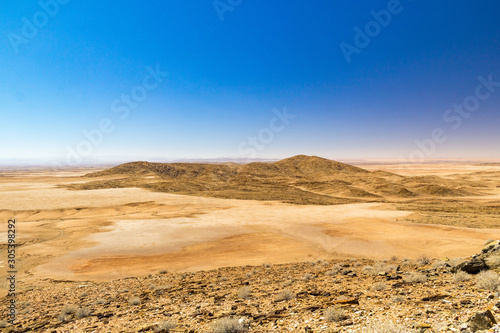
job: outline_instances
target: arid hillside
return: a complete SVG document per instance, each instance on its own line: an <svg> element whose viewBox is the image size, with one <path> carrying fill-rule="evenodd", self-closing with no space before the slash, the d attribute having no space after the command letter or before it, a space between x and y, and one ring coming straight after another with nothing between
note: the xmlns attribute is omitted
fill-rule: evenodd
<svg viewBox="0 0 500 333"><path fill-rule="evenodd" d="M322 205L361 202L384 202L388 198L393 199L447 197L457 197L483 194L482 187L487 188L488 184L481 186L474 182L463 179L452 179L434 176L407 177L385 171L370 171L354 166L314 156L300 155L272 163L262 163L236 164L162 163L134 162L125 164L103 171L86 175L87 178L97 178L87 182L68 185L73 189L96 189L138 187L162 192L221 198L282 201L287 203L302 204L317 204Z"/></svg>

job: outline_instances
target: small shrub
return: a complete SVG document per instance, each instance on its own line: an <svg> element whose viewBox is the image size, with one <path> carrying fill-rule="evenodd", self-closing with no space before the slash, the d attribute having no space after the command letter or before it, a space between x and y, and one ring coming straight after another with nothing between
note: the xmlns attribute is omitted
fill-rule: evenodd
<svg viewBox="0 0 500 333"><path fill-rule="evenodd" d="M307 281L307 280L311 280L314 276L312 274L306 273L302 278L302 280Z"/></svg>
<svg viewBox="0 0 500 333"><path fill-rule="evenodd" d="M378 282L373 285L373 289L376 291L382 291L387 289L388 287L386 283L384 282Z"/></svg>
<svg viewBox="0 0 500 333"><path fill-rule="evenodd" d="M492 271L481 271L477 276L477 288L493 291L497 290L500 284L500 282L498 274Z"/></svg>
<svg viewBox="0 0 500 333"><path fill-rule="evenodd" d="M494 269L500 267L500 255L495 255L486 259L486 263L488 266L489 267Z"/></svg>
<svg viewBox="0 0 500 333"><path fill-rule="evenodd" d="M105 304L106 302L106 300L102 298L98 298L95 302L95 304L100 305Z"/></svg>
<svg viewBox="0 0 500 333"><path fill-rule="evenodd" d="M329 308L324 311L324 319L329 322L336 322L344 320L348 318L346 314L344 309L340 308Z"/></svg>
<svg viewBox="0 0 500 333"><path fill-rule="evenodd" d="M463 258L457 257L458 258L453 258L448 262L449 264L452 268L457 266L463 262L464 260Z"/></svg>
<svg viewBox="0 0 500 333"><path fill-rule="evenodd" d="M133 296L135 297L130 297L128 300L129 305L134 305L132 306L140 305L141 303L141 299L138 297Z"/></svg>
<svg viewBox="0 0 500 333"><path fill-rule="evenodd" d="M251 291L250 287L246 286L239 288L237 292L237 296L242 299L248 299L250 295Z"/></svg>
<svg viewBox="0 0 500 333"><path fill-rule="evenodd" d="M394 303L402 303L406 301L406 298L404 296L400 295L397 295L393 297L392 296L391 301Z"/></svg>
<svg viewBox="0 0 500 333"><path fill-rule="evenodd" d="M432 268L434 269L445 268L449 265L449 263L445 261L439 260L440 261L436 261L432 264Z"/></svg>
<svg viewBox="0 0 500 333"><path fill-rule="evenodd" d="M279 301L288 300L292 300L294 297L295 299L295 294L291 291L287 289L278 293L276 300Z"/></svg>
<svg viewBox="0 0 500 333"><path fill-rule="evenodd" d="M79 308L76 313L75 316L75 317L79 319L87 317L90 315L91 311L89 308L83 307L85 308Z"/></svg>
<svg viewBox="0 0 500 333"><path fill-rule="evenodd" d="M71 318L71 316L67 314L60 313L57 317L58 320L62 322L68 322Z"/></svg>
<svg viewBox="0 0 500 333"><path fill-rule="evenodd" d="M453 273L453 278L454 282L458 283L460 282L464 282L470 280L472 276L469 274L461 270L454 274Z"/></svg>
<svg viewBox="0 0 500 333"><path fill-rule="evenodd" d="M383 263L377 262L376 264L372 266L368 265L369 266L364 266L363 269L364 273L368 274L369 275L377 275L380 273L384 273L395 270L397 267L397 265L387 265Z"/></svg>
<svg viewBox="0 0 500 333"><path fill-rule="evenodd" d="M427 255L426 254L422 254L417 260L417 264L418 263L421 265L426 265L430 263L431 262L431 258Z"/></svg>
<svg viewBox="0 0 500 333"><path fill-rule="evenodd" d="M171 321L165 321L161 323L154 329L154 332L157 333L167 333L176 328L177 324L175 322Z"/></svg>
<svg viewBox="0 0 500 333"><path fill-rule="evenodd" d="M225 317L226 318L221 318L215 321L212 325L212 329L213 333L234 333L247 332L248 329L246 324L245 326L245 321L241 319Z"/></svg>
<svg viewBox="0 0 500 333"><path fill-rule="evenodd" d="M334 276L338 273L337 272L333 270L329 270L325 272L325 275L328 276Z"/></svg>
<svg viewBox="0 0 500 333"><path fill-rule="evenodd" d="M61 313L62 314L68 315L71 314L75 314L77 312L78 308L76 305L66 305L62 308Z"/></svg>
<svg viewBox="0 0 500 333"><path fill-rule="evenodd" d="M423 274L419 273L413 273L413 274L406 276L403 278L404 282L411 283L419 283L426 282L427 280L427 276Z"/></svg>

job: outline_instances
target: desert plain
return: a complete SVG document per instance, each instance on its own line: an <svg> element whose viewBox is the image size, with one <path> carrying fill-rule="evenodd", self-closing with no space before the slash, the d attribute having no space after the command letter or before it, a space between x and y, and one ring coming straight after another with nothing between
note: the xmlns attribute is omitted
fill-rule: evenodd
<svg viewBox="0 0 500 333"><path fill-rule="evenodd" d="M203 196L167 193L136 187L85 189L68 188L64 186L117 178L115 174L89 178L88 174L95 174L100 169L4 169L0 175L0 219L4 227L0 235L5 243L7 220L16 218L19 266L26 278L45 278L79 280L106 280L155 272L159 270L191 271L229 266L271 264L341 258L387 259L393 256L413 258L426 254L436 257L459 257L471 255L488 239L500 237L500 165L477 163L409 164L364 164L362 168L371 171L381 170L412 178L436 176L458 183L465 181L480 194L454 196L440 195L358 197L347 193L342 198L355 199L359 202L338 204L297 204L278 201L225 199Z"/></svg>
<svg viewBox="0 0 500 333"><path fill-rule="evenodd" d="M21 292L49 282L82 282L103 283L131 277L142 277L164 271L182 274L227 268L338 260L365 260L380 261L395 258L414 260L422 257L439 258L469 257L479 251L488 239L500 239L500 164L472 162L440 162L407 165L391 163L349 165L314 157L300 156L273 163L256 163L249 167L229 163L199 166L187 164L168 165L139 162L111 168L3 168L0 172L0 219L2 282L6 277L6 256L7 220L16 219L18 288ZM2 288L2 298L7 294L6 289Z"/></svg>

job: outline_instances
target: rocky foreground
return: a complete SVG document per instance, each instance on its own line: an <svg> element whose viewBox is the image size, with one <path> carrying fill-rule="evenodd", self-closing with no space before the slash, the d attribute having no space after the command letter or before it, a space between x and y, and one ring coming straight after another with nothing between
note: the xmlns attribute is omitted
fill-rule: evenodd
<svg viewBox="0 0 500 333"><path fill-rule="evenodd" d="M308 262L291 264L232 267L189 273L171 273L164 270L153 275L123 279L104 283L43 281L32 287L24 286L17 298L18 313L15 326L0 322L3 332L209 332L220 333L243 332L489 332L500 332L500 325L496 325L496 318L500 318L499 277L497 271L500 266L500 241L489 241L479 254L471 258L457 259L431 259L424 256L418 260L392 259L378 262L365 259ZM2 318L7 318L7 297L2 302Z"/></svg>

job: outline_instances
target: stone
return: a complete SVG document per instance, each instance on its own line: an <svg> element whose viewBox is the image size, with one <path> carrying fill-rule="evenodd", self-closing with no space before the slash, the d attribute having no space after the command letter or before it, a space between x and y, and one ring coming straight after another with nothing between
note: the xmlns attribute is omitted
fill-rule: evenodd
<svg viewBox="0 0 500 333"><path fill-rule="evenodd" d="M468 324L469 328L472 332L475 332L479 330L485 330L490 328L497 323L491 311L487 310L483 312L479 312L474 315L468 320Z"/></svg>
<svg viewBox="0 0 500 333"><path fill-rule="evenodd" d="M480 271L488 269L488 268L484 260L475 258L477 259L468 260L456 266L453 270L453 272L457 272L460 270L464 271L470 274L478 274Z"/></svg>

